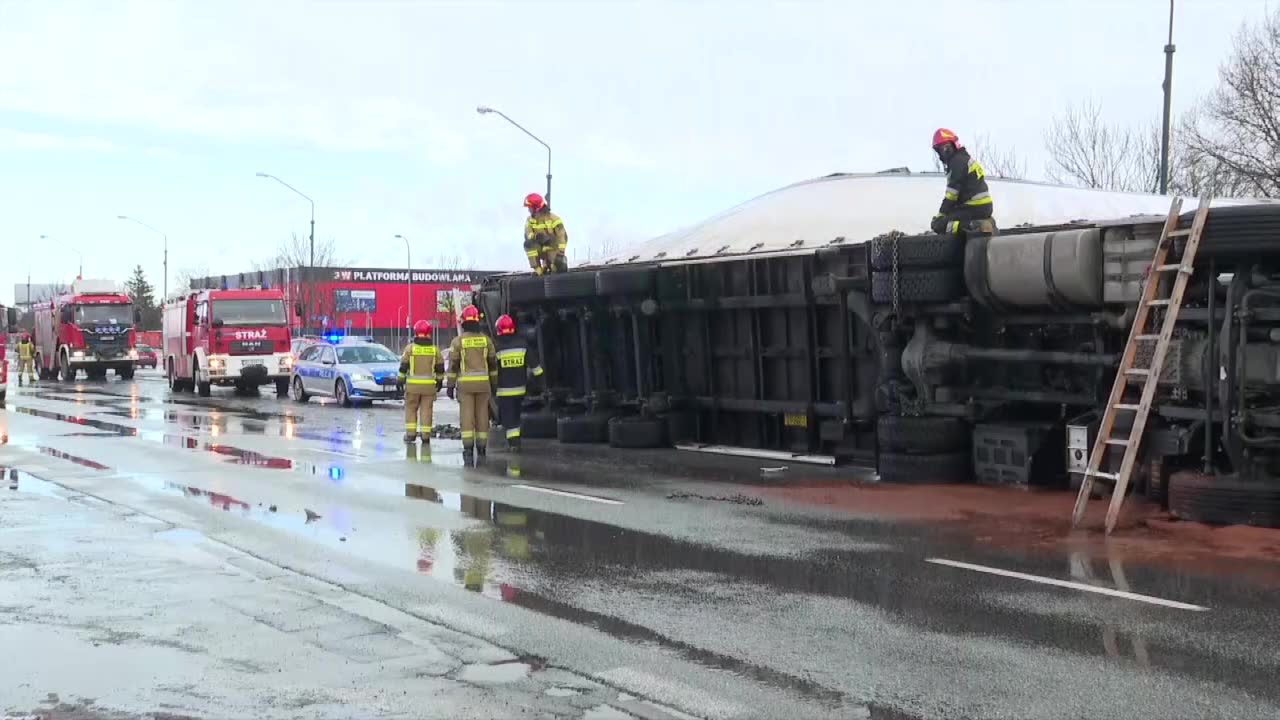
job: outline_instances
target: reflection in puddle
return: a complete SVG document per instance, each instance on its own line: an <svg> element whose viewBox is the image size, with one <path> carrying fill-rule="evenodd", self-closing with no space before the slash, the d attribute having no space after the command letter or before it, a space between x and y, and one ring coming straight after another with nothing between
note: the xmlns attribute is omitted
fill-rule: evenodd
<svg viewBox="0 0 1280 720"><path fill-rule="evenodd" d="M0 467L0 487L5 487L9 490L27 494L31 494L61 499L65 499L65 494L59 486L24 471L12 468Z"/></svg>

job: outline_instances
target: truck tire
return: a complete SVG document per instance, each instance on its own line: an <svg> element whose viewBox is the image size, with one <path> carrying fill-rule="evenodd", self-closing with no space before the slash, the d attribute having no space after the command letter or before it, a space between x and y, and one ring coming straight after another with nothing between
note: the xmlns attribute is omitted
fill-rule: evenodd
<svg viewBox="0 0 1280 720"><path fill-rule="evenodd" d="M880 448L883 452L911 454L943 453L968 450L971 438L969 426L962 419L947 417L913 417L893 415L882 415L877 422L877 437Z"/></svg>
<svg viewBox="0 0 1280 720"><path fill-rule="evenodd" d="M7 389L3 390L0 390L0 405L5 405L7 398Z"/></svg>
<svg viewBox="0 0 1280 720"><path fill-rule="evenodd" d="M566 273L554 273L544 277L545 285L545 294L548 299L575 299L592 297L596 296L596 273L592 271L581 271Z"/></svg>
<svg viewBox="0 0 1280 720"><path fill-rule="evenodd" d="M512 277L508 282L507 289L508 299L513 303L537 302L546 299L546 288L543 277L534 275Z"/></svg>
<svg viewBox="0 0 1280 720"><path fill-rule="evenodd" d="M198 363L194 357L192 360L192 386L200 397L209 397L211 394L211 382L199 382Z"/></svg>
<svg viewBox="0 0 1280 720"><path fill-rule="evenodd" d="M964 241L960 236L952 234L904 237L897 240L898 262L899 268L936 268L961 267L964 255ZM886 238L874 238L870 245L870 263L873 270L882 271L891 271L893 267L893 240Z"/></svg>
<svg viewBox="0 0 1280 720"><path fill-rule="evenodd" d="M631 416L633 417L615 417L608 424L608 440L611 447L638 449L664 447L668 445L666 439L667 423L661 418Z"/></svg>
<svg viewBox="0 0 1280 720"><path fill-rule="evenodd" d="M1243 481L1233 475L1214 476L1195 470L1184 470L1173 473L1169 478L1168 493L1169 510L1175 516L1181 519L1212 524L1237 524L1280 529L1280 485Z"/></svg>
<svg viewBox="0 0 1280 720"><path fill-rule="evenodd" d="M962 271L958 268L928 269L902 270L898 273L899 290L898 295L900 301L910 303L938 303L950 301L962 295L964 287ZM888 305L893 303L893 274L889 272L872 272L872 301L877 304Z"/></svg>
<svg viewBox="0 0 1280 720"><path fill-rule="evenodd" d="M929 454L906 454L882 452L879 457L879 473L881 482L897 484L950 484L967 482L971 476L971 458L969 452L952 452Z"/></svg>
<svg viewBox="0 0 1280 720"><path fill-rule="evenodd" d="M563 443L604 443L608 441L609 434L608 430L609 416L594 414L584 414L560 417L557 421L557 427L556 438Z"/></svg>
<svg viewBox="0 0 1280 720"><path fill-rule="evenodd" d="M135 367L132 365L118 369L116 375L123 380L132 380L135 375Z"/></svg>
<svg viewBox="0 0 1280 720"><path fill-rule="evenodd" d="M651 295L654 291L656 272L650 268L642 269L609 269L598 271L595 280L597 293L601 295Z"/></svg>
<svg viewBox="0 0 1280 720"><path fill-rule="evenodd" d="M521 437L527 439L553 439L557 437L557 416L549 410L538 410L530 412L523 413L521 419Z"/></svg>
<svg viewBox="0 0 1280 720"><path fill-rule="evenodd" d="M75 380L76 371L70 364L69 360L65 354L60 355L62 381L71 382Z"/></svg>
<svg viewBox="0 0 1280 720"><path fill-rule="evenodd" d="M286 397L289 393L290 387L290 382L288 378L277 378L275 381L275 391L278 398Z"/></svg>
<svg viewBox="0 0 1280 720"><path fill-rule="evenodd" d="M353 406L353 402L351 398L350 393L344 380L338 379L335 384L334 391L334 398L339 405L345 408L349 408Z"/></svg>
<svg viewBox="0 0 1280 720"><path fill-rule="evenodd" d="M293 399L297 402L304 403L308 402L310 396L306 391L301 380L301 378L295 375L292 379L291 386L292 390L291 394Z"/></svg>

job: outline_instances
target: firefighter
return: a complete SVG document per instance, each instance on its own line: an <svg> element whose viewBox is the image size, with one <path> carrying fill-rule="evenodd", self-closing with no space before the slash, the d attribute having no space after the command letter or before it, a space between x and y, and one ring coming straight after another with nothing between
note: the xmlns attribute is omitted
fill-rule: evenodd
<svg viewBox="0 0 1280 720"><path fill-rule="evenodd" d="M509 315L504 314L497 319L495 326L496 338L495 342L498 370L496 394L499 413L499 423L504 428L508 447L514 452L519 452L521 441L520 419L522 406L525 396L528 377L540 377L544 372L537 359L536 355L518 335L516 321Z"/></svg>
<svg viewBox="0 0 1280 720"><path fill-rule="evenodd" d="M489 404L493 385L497 378L497 359L493 341L481 331L481 316L478 308L472 304L463 310L461 318L461 334L451 342L448 372L448 398L458 400L460 407L460 419L464 461L471 461L477 453L481 458L486 455L489 424Z"/></svg>
<svg viewBox="0 0 1280 720"><path fill-rule="evenodd" d="M24 376L29 375L31 383L35 383L36 377L34 366L34 361L35 347L30 335L25 332L18 344L19 358L18 384L22 387Z"/></svg>
<svg viewBox="0 0 1280 720"><path fill-rule="evenodd" d="M538 274L567 271L567 235L561 218L551 212L545 200L540 194L532 193L525 197L525 206L529 211L530 216L526 223L524 247L531 267Z"/></svg>
<svg viewBox="0 0 1280 720"><path fill-rule="evenodd" d="M931 228L938 234L966 231L994 233L996 228L993 218L993 202L985 177L985 171L981 164L972 158L953 131L940 127L933 135L933 149L947 170L947 187L939 210L931 222Z"/></svg>
<svg viewBox="0 0 1280 720"><path fill-rule="evenodd" d="M425 320L418 320L413 327L414 335L412 343L405 348L401 356L400 372L405 384L405 443L413 443L420 435L424 446L429 445L433 424L433 411L439 385L444 375L443 359L433 341L431 324Z"/></svg>

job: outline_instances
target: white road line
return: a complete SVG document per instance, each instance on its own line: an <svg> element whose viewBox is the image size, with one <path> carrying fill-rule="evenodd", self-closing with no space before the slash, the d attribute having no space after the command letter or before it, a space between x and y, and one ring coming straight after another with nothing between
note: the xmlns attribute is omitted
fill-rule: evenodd
<svg viewBox="0 0 1280 720"><path fill-rule="evenodd" d="M598 497L536 486L520 484L517 484L510 487L577 499L612 505L620 505L625 504L621 501Z"/></svg>
<svg viewBox="0 0 1280 720"><path fill-rule="evenodd" d="M1207 607L1114 589L1034 575L992 567L939 558L926 558L926 562L997 575L1025 580L1042 584L1068 588L1179 609L1195 611L1208 611Z"/></svg>
<svg viewBox="0 0 1280 720"><path fill-rule="evenodd" d="M314 448L302 448L303 450L313 452L339 456L341 457L354 458L358 458L363 457L360 455Z"/></svg>

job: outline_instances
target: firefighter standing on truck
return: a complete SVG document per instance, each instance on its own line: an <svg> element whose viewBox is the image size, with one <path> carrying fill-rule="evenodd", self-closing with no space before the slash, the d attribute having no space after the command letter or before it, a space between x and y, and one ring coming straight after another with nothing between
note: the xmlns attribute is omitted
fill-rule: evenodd
<svg viewBox="0 0 1280 720"><path fill-rule="evenodd" d="M524 248L531 267L538 274L567 271L567 234L562 220L550 210L544 198L539 194L533 193L526 196L524 204L530 215L526 223L525 230Z"/></svg>
<svg viewBox="0 0 1280 720"><path fill-rule="evenodd" d="M401 357L400 372L404 379L405 389L405 430L404 439L406 443L413 443L420 434L423 444L429 444L433 425L433 411L439 385L444 375L443 359L433 341L431 324L425 320L419 320L413 325L414 335L412 343L404 349Z"/></svg>
<svg viewBox="0 0 1280 720"><path fill-rule="evenodd" d="M457 399L460 405L460 419L464 461L471 461L477 453L482 457L486 455L489 424L489 402L491 398L491 387L497 378L497 360L493 341L481 331L481 316L477 307L473 305L465 308L461 316L461 334L451 342L448 372L448 395L450 399Z"/></svg>
<svg viewBox="0 0 1280 720"><path fill-rule="evenodd" d="M496 395L499 413L499 424L504 428L508 447L514 452L519 452L521 441L520 421L522 405L527 391L526 386L529 377L540 377L543 373L543 369L538 362L535 354L517 333L517 324L511 316L504 314L498 318L495 325L498 368Z"/></svg>
<svg viewBox="0 0 1280 720"><path fill-rule="evenodd" d="M32 383L36 382L36 376L34 368L34 359L35 347L30 335L25 332L18 344L19 358L18 385L22 387L24 376L29 376Z"/></svg>
<svg viewBox="0 0 1280 720"><path fill-rule="evenodd" d="M983 166L971 157L954 132L941 127L933 134L932 147L947 170L947 185L942 203L931 223L933 231L940 234L966 232L996 233L996 228L993 218L993 201L989 191Z"/></svg>

